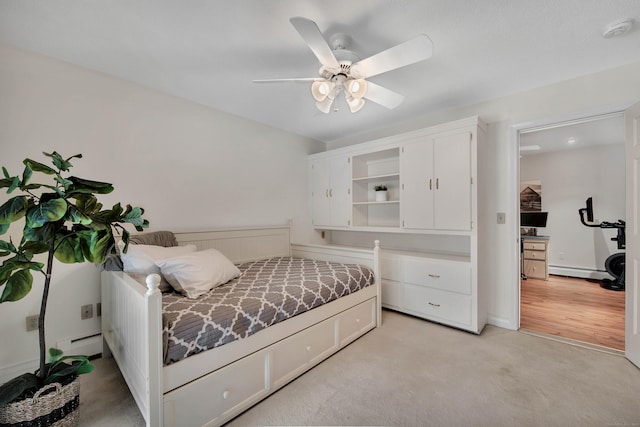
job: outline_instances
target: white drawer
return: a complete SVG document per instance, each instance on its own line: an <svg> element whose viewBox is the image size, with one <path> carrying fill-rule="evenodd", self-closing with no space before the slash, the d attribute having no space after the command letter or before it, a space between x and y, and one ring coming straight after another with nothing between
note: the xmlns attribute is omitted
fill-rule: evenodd
<svg viewBox="0 0 640 427"><path fill-rule="evenodd" d="M187 388L180 388L165 395L164 402L165 425L183 425L184 420L189 420L190 425L203 425L211 420L220 419L230 412L236 411L236 413L249 407L262 396L266 396L268 390L266 370L267 351L260 351L196 380ZM189 398L190 393L208 396L208 405L194 404L194 400Z"/></svg>
<svg viewBox="0 0 640 427"><path fill-rule="evenodd" d="M458 293L467 295L471 295L471 267L469 263L457 262L441 260L421 260L409 258L405 260L405 282Z"/></svg>
<svg viewBox="0 0 640 427"><path fill-rule="evenodd" d="M313 366L317 361L322 359L328 353L333 352L336 346L335 327L335 319L331 318L309 328L303 332L279 342L273 347L272 376L274 387L278 387L283 384L288 382L294 378L300 373Z"/></svg>
<svg viewBox="0 0 640 427"><path fill-rule="evenodd" d="M472 301L472 297L465 295L407 284L404 290L404 304L406 309L426 316L435 320L441 320L445 322L451 321L460 324L471 325Z"/></svg>
<svg viewBox="0 0 640 427"><path fill-rule="evenodd" d="M399 310L402 306L402 284L398 282L386 280L383 279L381 283L382 293L382 305L386 307L398 308Z"/></svg>
<svg viewBox="0 0 640 427"><path fill-rule="evenodd" d="M338 331L339 341L339 345L342 346L355 339L356 337L361 335L363 331L372 329L375 325L376 299L372 298L338 315L339 326Z"/></svg>

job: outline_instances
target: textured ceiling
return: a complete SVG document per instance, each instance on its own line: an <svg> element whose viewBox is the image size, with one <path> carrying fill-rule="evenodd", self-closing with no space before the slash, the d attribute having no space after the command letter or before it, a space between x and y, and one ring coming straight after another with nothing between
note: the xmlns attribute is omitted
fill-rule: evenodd
<svg viewBox="0 0 640 427"><path fill-rule="evenodd" d="M172 0L0 0L0 42L40 53L121 78L282 129L327 142L377 128L381 128L439 111L474 103L612 68L640 60L640 0L320 0L194 0L183 2ZM351 37L351 47L362 59L423 33L432 39L435 53L429 60L370 78L374 82L406 96L403 103L393 111L369 102L359 113L351 114L345 106L339 112L326 115L316 110L307 83L255 84L252 79L315 77L320 64L289 22L291 16L303 16L315 21L327 39L339 31ZM635 19L633 30L619 38L603 39L603 27L624 18Z"/></svg>

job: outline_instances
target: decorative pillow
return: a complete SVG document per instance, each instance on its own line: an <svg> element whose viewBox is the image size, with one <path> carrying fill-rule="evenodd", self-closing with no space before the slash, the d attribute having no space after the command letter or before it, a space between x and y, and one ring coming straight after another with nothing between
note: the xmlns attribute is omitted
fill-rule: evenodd
<svg viewBox="0 0 640 427"><path fill-rule="evenodd" d="M139 244L130 244L126 254L121 252L121 256L123 263L123 271L128 273L148 275L154 273L161 274L160 268L156 264L158 261L184 254L195 252L197 249L195 245L176 246L168 247ZM163 292L171 290L171 285L166 280L162 280L159 289Z"/></svg>
<svg viewBox="0 0 640 427"><path fill-rule="evenodd" d="M175 290L190 298L196 298L217 286L221 285L239 276L241 273L237 267L221 253L215 249L208 249L202 251L194 252L162 260L157 262L162 274Z"/></svg>

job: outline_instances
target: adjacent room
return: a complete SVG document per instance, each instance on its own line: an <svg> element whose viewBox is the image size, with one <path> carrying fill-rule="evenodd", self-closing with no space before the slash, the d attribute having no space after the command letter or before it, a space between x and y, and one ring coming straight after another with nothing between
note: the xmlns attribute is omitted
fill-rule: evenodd
<svg viewBox="0 0 640 427"><path fill-rule="evenodd" d="M521 328L550 334L618 350L624 350L625 314L624 278L625 194L625 176L624 117L619 113L545 126L520 133L520 188L521 234L523 241L521 292ZM590 198L595 217L589 221L583 210Z"/></svg>
<svg viewBox="0 0 640 427"><path fill-rule="evenodd" d="M0 340L0 425L160 426L275 425L631 425L640 423L640 306L639 302L640 224L640 6L637 1L415 0L140 1L0 0Z"/></svg>

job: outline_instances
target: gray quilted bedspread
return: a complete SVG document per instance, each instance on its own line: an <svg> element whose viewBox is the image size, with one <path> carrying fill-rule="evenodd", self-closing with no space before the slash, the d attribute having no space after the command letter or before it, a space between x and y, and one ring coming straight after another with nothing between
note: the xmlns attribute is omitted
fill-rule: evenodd
<svg viewBox="0 0 640 427"><path fill-rule="evenodd" d="M240 277L211 290L195 301L174 293L163 294L164 350L164 364L170 364L197 353L245 338L267 327L374 284L373 271L361 265L332 263L293 257L277 257L237 265L242 273Z"/></svg>

